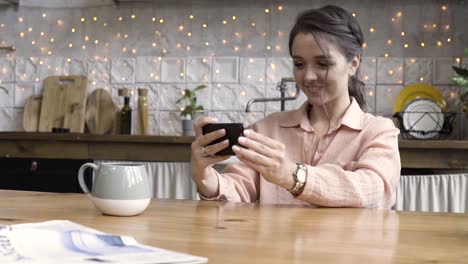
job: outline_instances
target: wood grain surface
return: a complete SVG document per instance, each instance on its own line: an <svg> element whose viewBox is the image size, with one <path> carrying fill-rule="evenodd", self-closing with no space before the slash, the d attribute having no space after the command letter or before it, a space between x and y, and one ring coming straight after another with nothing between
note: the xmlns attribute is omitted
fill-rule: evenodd
<svg viewBox="0 0 468 264"><path fill-rule="evenodd" d="M70 132L83 133L85 125L85 111L87 91L87 79L85 76L73 75L68 76L49 76L44 81L44 87L38 131L43 132L51 132L53 127L62 128L69 128Z"/></svg>
<svg viewBox="0 0 468 264"><path fill-rule="evenodd" d="M413 213L366 209L326 208L315 208L300 206L274 206L239 203L200 201L153 199L148 209L139 216L131 217L113 217L103 215L96 210L84 194L65 194L12 191L0 190L1 224L15 224L60 219L66 219L108 233L132 236L142 243L161 248L207 257L210 263L404 263L465 263L468 259L468 214L432 213Z"/></svg>
<svg viewBox="0 0 468 264"><path fill-rule="evenodd" d="M95 89L87 99L85 118L86 126L90 134L112 134L116 116L115 113L117 109L110 94L107 90L103 89Z"/></svg>
<svg viewBox="0 0 468 264"><path fill-rule="evenodd" d="M24 106L23 117L23 127L24 131L29 132L37 132L39 123L40 113L42 100L42 96L30 96L26 101Z"/></svg>

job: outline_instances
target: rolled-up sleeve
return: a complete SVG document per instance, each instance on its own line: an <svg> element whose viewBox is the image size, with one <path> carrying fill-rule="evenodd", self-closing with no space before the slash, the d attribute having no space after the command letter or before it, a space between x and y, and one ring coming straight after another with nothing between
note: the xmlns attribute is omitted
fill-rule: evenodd
<svg viewBox="0 0 468 264"><path fill-rule="evenodd" d="M380 119L372 124L370 124L362 133L364 136L360 139L362 143L352 167L346 169L335 164L331 163L326 163L315 166L308 166L308 173L307 182L302 193L297 198L306 202L321 206L334 207L354 207L383 208L387 209L391 207L395 201L395 191L399 181L401 165L398 147L398 137L399 131L389 119Z"/></svg>

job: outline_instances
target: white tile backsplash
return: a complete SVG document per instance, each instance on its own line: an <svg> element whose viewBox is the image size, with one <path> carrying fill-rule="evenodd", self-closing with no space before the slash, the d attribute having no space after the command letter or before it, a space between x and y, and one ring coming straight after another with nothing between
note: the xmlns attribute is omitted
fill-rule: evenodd
<svg viewBox="0 0 468 264"><path fill-rule="evenodd" d="M185 89L185 85L181 84L160 84L159 89L161 95L164 95L159 98L160 106L160 110L168 111L169 110L173 111L177 111L184 107L186 103L184 102L179 103L181 104L176 104L176 102L182 95L182 93Z"/></svg>
<svg viewBox="0 0 468 264"><path fill-rule="evenodd" d="M212 71L213 69L213 79L212 79L214 83L238 83L238 57L217 57L212 59L213 66Z"/></svg>
<svg viewBox="0 0 468 264"><path fill-rule="evenodd" d="M396 97L403 88L403 86L401 85L377 85L375 95L376 93L376 112L379 113L386 113L391 114L393 111L393 107L394 101Z"/></svg>
<svg viewBox="0 0 468 264"><path fill-rule="evenodd" d="M212 90L212 110L221 110L238 111L240 110L239 101L239 84L214 84Z"/></svg>
<svg viewBox="0 0 468 264"><path fill-rule="evenodd" d="M185 79L185 60L180 58L163 58L162 61L161 67L162 71L161 75L162 75L161 81L165 83L184 83Z"/></svg>
<svg viewBox="0 0 468 264"><path fill-rule="evenodd" d="M432 58L405 58L405 65L404 84L407 85L415 83L425 83L432 84L433 80L433 62Z"/></svg>
<svg viewBox="0 0 468 264"><path fill-rule="evenodd" d="M2 120L2 122L0 122L0 131L13 131L14 122L13 118L12 109L4 108L0 108L0 120Z"/></svg>
<svg viewBox="0 0 468 264"><path fill-rule="evenodd" d="M264 84L265 80L266 58L240 58L239 62L240 76L240 84L251 84L253 83L258 84Z"/></svg>
<svg viewBox="0 0 468 264"><path fill-rule="evenodd" d="M377 64L377 59L374 57L363 57L360 66L360 71L362 79L366 85L374 85L376 84Z"/></svg>
<svg viewBox="0 0 468 264"><path fill-rule="evenodd" d="M27 58L23 57L19 57L17 58L16 59L16 81L18 82L22 81L23 82L30 82L35 81L38 77L38 58L34 57Z"/></svg>
<svg viewBox="0 0 468 264"><path fill-rule="evenodd" d="M211 58L209 57L188 57L187 60L186 73L187 71L186 81L189 82L201 83L202 82L211 82Z"/></svg>
<svg viewBox="0 0 468 264"><path fill-rule="evenodd" d="M458 65L458 64L455 59L456 58L440 58L440 57L434 59L434 67L433 71L434 75L433 82L435 84L439 84L446 85L450 84L449 77L454 75L455 74L452 68L453 65Z"/></svg>
<svg viewBox="0 0 468 264"><path fill-rule="evenodd" d="M403 84L403 70L404 62L403 58L387 58L381 57L377 59L377 84Z"/></svg>
<svg viewBox="0 0 468 264"><path fill-rule="evenodd" d="M239 104L240 110L245 110L248 102L249 100L259 98L265 98L265 89L266 89L264 84L242 84L240 85L239 86L239 95L238 93L239 100ZM265 110L265 104L255 103L250 106L250 111L257 111L264 112Z"/></svg>
<svg viewBox="0 0 468 264"><path fill-rule="evenodd" d="M7 82L14 82L15 80L15 60L12 58L0 58L0 80L2 83Z"/></svg>
<svg viewBox="0 0 468 264"><path fill-rule="evenodd" d="M0 83L0 108L10 108L14 106L14 98L15 88L15 84L11 83Z"/></svg>
<svg viewBox="0 0 468 264"><path fill-rule="evenodd" d="M179 112L169 111L160 111L159 118L159 119L154 121L159 122L159 135L182 135L182 127Z"/></svg>
<svg viewBox="0 0 468 264"><path fill-rule="evenodd" d="M275 84L281 81L281 78L285 78L293 77L293 66L292 61L290 57L275 57L271 58L267 58L266 69L266 73L267 77L266 78L267 83L271 84Z"/></svg>
<svg viewBox="0 0 468 264"><path fill-rule="evenodd" d="M134 83L135 81L135 59L131 58L119 58L117 59L112 59L111 62L111 82L114 83Z"/></svg>
<svg viewBox="0 0 468 264"><path fill-rule="evenodd" d="M36 83L17 83L16 85L14 98L14 107L19 108L20 108L24 107L26 100L31 96L37 95L36 94Z"/></svg>
<svg viewBox="0 0 468 264"><path fill-rule="evenodd" d="M136 81L139 82L160 82L161 80L161 63L162 59L161 57L151 56L145 56L143 57L137 57L136 60Z"/></svg>

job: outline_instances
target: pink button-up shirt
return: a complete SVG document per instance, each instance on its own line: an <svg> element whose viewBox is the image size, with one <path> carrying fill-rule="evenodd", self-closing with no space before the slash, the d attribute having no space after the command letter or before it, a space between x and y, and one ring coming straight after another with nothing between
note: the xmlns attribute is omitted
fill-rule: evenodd
<svg viewBox="0 0 468 264"><path fill-rule="evenodd" d="M339 207L352 207L389 208L395 203L395 190L399 180L401 167L398 146L398 137L399 131L390 119L374 116L361 110L354 97L351 104L336 127L331 127L328 133L321 138L316 134L308 119L307 113L308 103L304 103L298 110L274 113L252 125L252 129L284 144L286 148L286 156L294 162L308 165L307 181L302 193L296 197L290 194L288 190L267 181L257 172L241 162L229 164L222 174L216 172L219 182L219 195L212 199L242 202L258 202L264 204L306 204L318 206Z"/></svg>

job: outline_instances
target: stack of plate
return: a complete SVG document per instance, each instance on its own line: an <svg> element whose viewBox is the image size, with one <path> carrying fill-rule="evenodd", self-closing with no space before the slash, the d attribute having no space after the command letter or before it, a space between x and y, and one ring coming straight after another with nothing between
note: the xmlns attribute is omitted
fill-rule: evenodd
<svg viewBox="0 0 468 264"><path fill-rule="evenodd" d="M403 130L415 138L422 139L428 139L436 137L443 128L444 120L444 115L443 113L446 109L446 103L440 93L433 87L427 84L418 83L407 86L396 96L392 111L395 113L399 112L402 118L402 122Z"/></svg>

